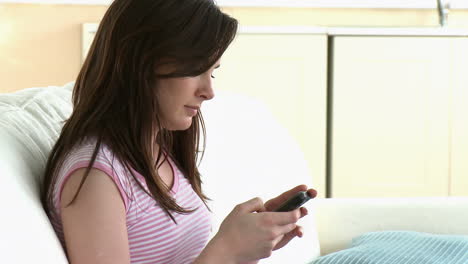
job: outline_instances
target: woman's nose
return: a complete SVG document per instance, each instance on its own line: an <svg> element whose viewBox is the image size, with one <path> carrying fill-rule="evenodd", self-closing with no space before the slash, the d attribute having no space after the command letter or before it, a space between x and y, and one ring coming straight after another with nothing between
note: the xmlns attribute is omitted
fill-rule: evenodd
<svg viewBox="0 0 468 264"><path fill-rule="evenodd" d="M204 99L205 100L209 100L213 99L215 95L214 92L213 88L213 84L210 77L210 79L207 82L202 85L198 91L198 96Z"/></svg>

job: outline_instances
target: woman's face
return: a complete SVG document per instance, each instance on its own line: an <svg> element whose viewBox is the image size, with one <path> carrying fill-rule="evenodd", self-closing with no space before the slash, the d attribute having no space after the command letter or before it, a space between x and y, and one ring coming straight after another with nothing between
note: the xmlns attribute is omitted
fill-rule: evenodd
<svg viewBox="0 0 468 264"><path fill-rule="evenodd" d="M202 105L205 100L209 100L214 97L214 93L212 83L212 79L213 71L220 66L219 61L218 61L207 71L200 75L193 77L183 77L160 79L156 81L158 92L159 103L161 111L161 117L162 127L169 130L186 130L191 126L193 117L197 114Z"/></svg>

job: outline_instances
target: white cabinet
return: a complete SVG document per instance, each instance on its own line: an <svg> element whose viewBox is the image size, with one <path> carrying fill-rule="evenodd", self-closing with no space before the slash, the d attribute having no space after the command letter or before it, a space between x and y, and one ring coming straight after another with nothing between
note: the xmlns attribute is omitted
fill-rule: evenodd
<svg viewBox="0 0 468 264"><path fill-rule="evenodd" d="M465 188L456 185L466 184L467 163L467 158L468 134L465 111L452 107L465 108L460 100L455 106L451 100L468 99L466 88L468 83L461 67L460 48L467 45L466 39L453 37L400 37L343 36L335 37L333 42L332 89L332 98L331 179L332 197L398 197L421 196L447 196L453 194L467 194ZM459 97L452 97L457 79ZM461 143L454 146L452 140ZM465 52L464 66L467 57ZM459 112L453 116L454 110Z"/></svg>
<svg viewBox="0 0 468 264"><path fill-rule="evenodd" d="M467 65L468 61L468 39L460 39L454 45L454 64L452 76L453 76L453 89L451 99L452 104L451 111L451 121L450 119L451 130L450 159L451 163L450 176L450 195L455 196L468 196L468 69Z"/></svg>

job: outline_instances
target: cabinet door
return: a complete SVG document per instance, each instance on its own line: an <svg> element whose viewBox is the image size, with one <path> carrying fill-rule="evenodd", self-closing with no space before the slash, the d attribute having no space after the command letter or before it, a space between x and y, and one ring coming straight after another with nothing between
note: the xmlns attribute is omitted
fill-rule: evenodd
<svg viewBox="0 0 468 264"><path fill-rule="evenodd" d="M454 51L455 55L455 61L453 69L454 73L454 82L452 116L451 129L452 133L451 150L451 166L450 189L450 195L455 196L468 196L468 70L467 66L468 60L468 39L461 39L455 43L455 47Z"/></svg>
<svg viewBox="0 0 468 264"><path fill-rule="evenodd" d="M334 39L333 81L332 146L332 197L400 197L423 196L447 196L449 192L449 108L453 59L453 45L459 38L427 37L343 37Z"/></svg>
<svg viewBox="0 0 468 264"><path fill-rule="evenodd" d="M288 34L240 33L224 55L221 62L221 69L215 73L215 89L233 91L253 97L265 103L277 119L289 132L299 144L309 165L313 187L317 189L322 198L325 193L325 167L326 101L327 39L326 35L300 34ZM285 162L287 162L287 153L282 153L278 155L285 155Z"/></svg>

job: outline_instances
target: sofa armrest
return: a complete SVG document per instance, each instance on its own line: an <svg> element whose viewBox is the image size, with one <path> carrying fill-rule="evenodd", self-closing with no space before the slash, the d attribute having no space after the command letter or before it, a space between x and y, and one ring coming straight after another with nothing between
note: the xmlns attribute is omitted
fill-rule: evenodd
<svg viewBox="0 0 468 264"><path fill-rule="evenodd" d="M366 198L341 198L317 199L313 200L321 252L321 256L346 248L353 238L366 232L390 230L407 230L439 234L459 234L468 235L468 197L419 197L417 198L378 198L374 199Z"/></svg>

